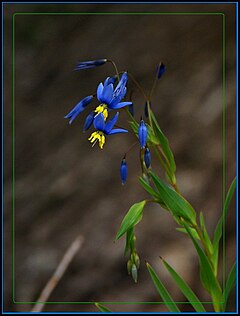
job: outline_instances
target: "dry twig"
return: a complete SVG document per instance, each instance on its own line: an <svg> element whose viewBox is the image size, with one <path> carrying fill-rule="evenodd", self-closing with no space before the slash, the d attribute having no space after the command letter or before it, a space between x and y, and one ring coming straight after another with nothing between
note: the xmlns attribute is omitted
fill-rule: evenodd
<svg viewBox="0 0 240 316"><path fill-rule="evenodd" d="M34 312L41 312L43 309L46 302L54 289L64 274L69 265L76 254L81 247L83 242L83 238L82 236L78 236L72 243L64 255L57 268L48 282L42 291L38 299L36 304L31 311Z"/></svg>

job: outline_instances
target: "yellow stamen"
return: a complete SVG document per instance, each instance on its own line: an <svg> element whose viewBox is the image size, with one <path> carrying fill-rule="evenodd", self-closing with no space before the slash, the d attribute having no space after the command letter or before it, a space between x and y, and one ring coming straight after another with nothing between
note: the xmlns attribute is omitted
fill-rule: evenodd
<svg viewBox="0 0 240 316"><path fill-rule="evenodd" d="M100 104L95 110L95 111L97 114L102 113L104 117L105 122L108 116L107 104L106 106L106 104Z"/></svg>
<svg viewBox="0 0 240 316"><path fill-rule="evenodd" d="M105 137L104 133L100 131L95 131L97 132L93 132L89 138L88 141L89 139L91 143L93 143L92 147L93 146L95 145L98 140L99 142L99 146L102 150L105 143Z"/></svg>

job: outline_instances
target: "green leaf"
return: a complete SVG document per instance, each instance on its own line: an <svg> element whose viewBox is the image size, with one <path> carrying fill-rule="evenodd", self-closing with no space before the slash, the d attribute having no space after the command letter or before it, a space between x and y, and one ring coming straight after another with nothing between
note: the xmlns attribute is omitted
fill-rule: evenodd
<svg viewBox="0 0 240 316"><path fill-rule="evenodd" d="M224 299L224 310L225 310L229 295L236 281L236 262L235 262L232 267L229 274L227 279L226 284L223 295Z"/></svg>
<svg viewBox="0 0 240 316"><path fill-rule="evenodd" d="M205 309L202 304L199 300L198 298L189 286L182 278L166 261L162 259L164 265L180 289L183 294L188 300L196 311L199 312L205 312Z"/></svg>
<svg viewBox="0 0 240 316"><path fill-rule="evenodd" d="M199 236L195 229L193 228L189 228L194 238L200 240ZM182 228L176 228L176 230L182 232L186 234L188 234L188 233L185 228L181 227Z"/></svg>
<svg viewBox="0 0 240 316"><path fill-rule="evenodd" d="M110 310L101 304L99 303L94 303L97 308L102 312L112 312Z"/></svg>
<svg viewBox="0 0 240 316"><path fill-rule="evenodd" d="M125 216L122 222L119 230L116 236L115 241L119 239L122 236L131 228L138 224L141 221L143 213L143 210L146 203L146 200L144 200L131 206L131 207L128 212Z"/></svg>
<svg viewBox="0 0 240 316"><path fill-rule="evenodd" d="M200 212L200 223L203 235L203 237L210 253L212 256L213 252L213 246L209 236L207 232L207 231L204 220L203 214L204 213Z"/></svg>
<svg viewBox="0 0 240 316"><path fill-rule="evenodd" d="M159 140L156 136L150 125L146 124L148 129L148 136L147 140L148 144L149 142L154 145L158 145L160 144Z"/></svg>
<svg viewBox="0 0 240 316"><path fill-rule="evenodd" d="M188 201L184 199L181 195L167 185L162 181L151 171L150 170L150 175L159 193L159 197L167 207L168 209L172 211L173 215L176 217L182 217L193 224L196 224L196 214L194 210Z"/></svg>
<svg viewBox="0 0 240 316"><path fill-rule="evenodd" d="M160 280L156 273L151 266L147 263L146 264L147 268L150 274L152 280L158 292L165 304L171 312L180 312L180 311L175 303L169 293Z"/></svg>
<svg viewBox="0 0 240 316"><path fill-rule="evenodd" d="M160 143L162 149L169 163L172 173L174 174L176 170L176 164L175 166L174 156L170 148L169 143L167 138L162 131L152 111L150 109L149 114L151 117L153 125L154 130L157 137Z"/></svg>
<svg viewBox="0 0 240 316"><path fill-rule="evenodd" d="M213 301L213 304L216 312L218 312L222 310L222 306L223 300L222 291L218 281L213 272L210 261L209 260L206 255L196 241L193 236L187 225L183 222L183 224L191 239L197 251L199 257L200 267L200 274L201 282L212 297Z"/></svg>
<svg viewBox="0 0 240 316"><path fill-rule="evenodd" d="M134 121L131 121L129 122L131 127L133 131L137 136L138 133L138 128L139 124Z"/></svg>
<svg viewBox="0 0 240 316"><path fill-rule="evenodd" d="M162 203L164 202L158 198L160 197L159 194L159 193L154 190L146 181L143 177L139 177L139 180L144 189L155 199L159 202Z"/></svg>
<svg viewBox="0 0 240 316"><path fill-rule="evenodd" d="M225 224L226 217L229 207L231 200L235 191L236 185L236 178L235 178L232 183L227 194L224 205L223 209L223 213L219 220L214 233L213 244L213 259L215 270L217 270L218 259L219 245L220 240L222 236L223 226L224 222Z"/></svg>

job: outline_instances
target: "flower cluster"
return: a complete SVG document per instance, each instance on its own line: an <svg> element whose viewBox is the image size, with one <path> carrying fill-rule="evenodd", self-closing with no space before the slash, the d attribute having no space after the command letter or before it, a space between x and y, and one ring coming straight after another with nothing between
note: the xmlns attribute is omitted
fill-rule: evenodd
<svg viewBox="0 0 240 316"><path fill-rule="evenodd" d="M76 117L93 101L94 97L97 97L97 99L100 103L96 108L87 115L84 125L83 130L85 133L93 124L95 130L88 139L94 145L99 141L99 146L102 150L106 140L106 136L109 135L129 132L125 129L121 128L114 128L114 126L118 120L119 112L116 113L113 118L107 121L110 111L120 109L124 107L132 105L132 102L122 101L126 94L127 90L126 86L128 79L127 72L124 72L115 88L113 87L117 80L117 76L107 77L104 82L99 84L95 95L91 95L84 98L64 117L68 119L70 125ZM96 61L92 61L82 62L77 65L76 70L91 68L102 65L108 60L106 59L101 59Z"/></svg>
<svg viewBox="0 0 240 316"><path fill-rule="evenodd" d="M109 117L111 112L119 109L126 108L132 122L135 122L136 126L135 133L138 138L140 150L141 163L143 171L151 168L151 154L148 146L149 126L144 121L142 116L139 123L134 119L134 107L132 101L125 101L127 91L128 75L126 71L119 73L116 66L113 61L104 58L102 59L87 61L78 63L75 69L77 71L101 66L110 61L116 70L116 75L107 78L97 86L96 92L83 98L65 117L69 120L70 125L78 116L81 113L96 99L98 102L97 106L88 113L85 120L83 128L84 133L92 127L95 128L88 139L93 146L98 142L100 148L103 149L107 136L120 133L127 133L128 131L123 128L119 128L116 124L119 116L119 112L115 113L109 120ZM128 150L125 153L120 166L120 171L121 181L123 185L126 183L128 174L128 168L126 158ZM158 65L155 80L153 86L152 91L157 80L160 79L166 70L165 66L162 62ZM145 116L149 120L149 111L151 108L151 92L148 98L144 97L146 102L144 110ZM132 94L130 92L130 99Z"/></svg>

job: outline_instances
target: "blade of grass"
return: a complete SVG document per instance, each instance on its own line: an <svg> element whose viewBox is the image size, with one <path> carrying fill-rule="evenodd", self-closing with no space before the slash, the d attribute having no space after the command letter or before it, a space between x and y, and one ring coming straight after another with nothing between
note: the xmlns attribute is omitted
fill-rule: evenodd
<svg viewBox="0 0 240 316"><path fill-rule="evenodd" d="M226 197L223 209L223 213L219 220L214 233L213 244L213 259L215 270L217 271L218 256L219 250L219 243L222 236L223 227L223 223L225 222L226 217L229 207L230 203L234 193L236 186L236 177L231 184Z"/></svg>
<svg viewBox="0 0 240 316"><path fill-rule="evenodd" d="M236 262L235 262L232 267L228 276L226 283L226 287L225 287L223 295L224 299L224 310L225 310L228 298L231 291L235 283L236 279Z"/></svg>
<svg viewBox="0 0 240 316"><path fill-rule="evenodd" d="M149 263L146 263L147 268L150 274L152 280L158 292L165 304L171 312L180 312L180 311L175 303L169 293L160 280L156 273L150 265Z"/></svg>
<svg viewBox="0 0 240 316"><path fill-rule="evenodd" d="M102 312L111 312L108 308L99 303L94 303L97 308Z"/></svg>
<svg viewBox="0 0 240 316"><path fill-rule="evenodd" d="M206 255L192 235L192 234L187 225L183 222L183 224L191 239L197 252L199 257L200 267L200 274L201 282L212 297L214 308L216 312L218 312L222 311L223 305L223 300L222 291L218 281L212 269L211 264L208 259Z"/></svg>
<svg viewBox="0 0 240 316"><path fill-rule="evenodd" d="M199 300L198 298L192 290L179 274L163 259L161 258L162 261L164 265L176 283L185 297L186 297L193 307L197 312L206 312L206 311L202 304Z"/></svg>

